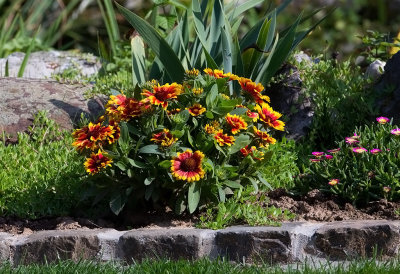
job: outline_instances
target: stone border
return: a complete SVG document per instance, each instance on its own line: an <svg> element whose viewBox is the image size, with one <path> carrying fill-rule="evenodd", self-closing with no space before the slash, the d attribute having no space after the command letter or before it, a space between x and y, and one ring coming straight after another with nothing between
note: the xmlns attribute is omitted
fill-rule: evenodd
<svg viewBox="0 0 400 274"><path fill-rule="evenodd" d="M140 229L125 231L117 231L113 229L96 229L62 230L40 231L27 236L4 233L0 233L0 261L8 261L14 265L22 264L51 262L68 259L75 260L85 259L101 261L120 261L129 263L147 258L196 259L207 257L213 259L219 257L225 257L231 260L243 262L289 263L309 261L342 260L373 256L375 252L383 258L388 258L397 256L399 252L400 236L400 221L383 221L350 221L326 223L292 222L284 222L281 227L255 227L239 226L218 230L198 229L192 228L182 229L174 228Z"/></svg>

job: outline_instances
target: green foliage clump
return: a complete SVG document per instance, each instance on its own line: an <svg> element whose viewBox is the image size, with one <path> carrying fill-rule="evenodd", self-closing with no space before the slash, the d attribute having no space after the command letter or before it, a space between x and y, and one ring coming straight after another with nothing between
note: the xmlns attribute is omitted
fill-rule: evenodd
<svg viewBox="0 0 400 274"><path fill-rule="evenodd" d="M48 119L45 112L39 112L36 116L32 126L27 133L18 133L18 143L14 145L6 145L4 142L0 143L0 215L5 216L13 216L35 218L43 216L59 216L71 214L79 200L83 181L84 171L80 163L82 157L71 147L72 139L68 132L60 131L54 121Z"/></svg>
<svg viewBox="0 0 400 274"><path fill-rule="evenodd" d="M293 219L295 215L286 210L282 210L273 206L268 206L268 198L262 193L254 194L252 187L248 187L243 191L237 191L233 197L225 202L218 203L216 207L207 209L200 217L200 221L196 226L200 228L221 229L233 225L244 224L248 224L252 226L280 226L280 222Z"/></svg>
<svg viewBox="0 0 400 274"><path fill-rule="evenodd" d="M336 140L343 139L350 130L357 126L360 126L371 120L377 113L373 107L374 95L372 88L370 88L370 81L364 78L361 72L358 68L351 65L350 61L340 62L333 60L320 60L317 64L307 65L303 61L300 70L306 94L312 99L312 106L314 110L314 115L310 131L304 145L308 146L308 150L329 148L335 145Z"/></svg>
<svg viewBox="0 0 400 274"><path fill-rule="evenodd" d="M354 135L346 138L338 143L339 150L335 149L333 153L314 152L315 158L309 159L309 164L300 178L297 186L305 191L316 188L326 192L334 193L356 204L364 204L370 201L384 198L390 200L398 200L400 197L400 131L389 123L384 124L374 124L367 126L356 128Z"/></svg>

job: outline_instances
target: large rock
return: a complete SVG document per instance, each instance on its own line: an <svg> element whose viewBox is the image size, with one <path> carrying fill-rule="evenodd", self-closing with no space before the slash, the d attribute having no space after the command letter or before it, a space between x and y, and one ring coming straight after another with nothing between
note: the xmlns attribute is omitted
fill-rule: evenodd
<svg viewBox="0 0 400 274"><path fill-rule="evenodd" d="M212 256L213 252L213 247L214 235L213 231L209 230L179 229L149 229L147 230L138 230L125 233L120 239L119 247L123 254L123 257L127 262L138 261L148 258L155 258L184 259L198 259L204 257Z"/></svg>
<svg viewBox="0 0 400 274"><path fill-rule="evenodd" d="M385 257L392 257L398 254L398 248L400 243L399 222L382 221L361 221L333 223L327 224L316 231L312 238L306 251L309 254L319 257L323 257L332 260L343 260L359 258L371 258L374 254Z"/></svg>
<svg viewBox="0 0 400 274"><path fill-rule="evenodd" d="M41 51L31 53L24 71L23 77L38 79L43 79L50 78L55 74L59 74L64 72L67 70L74 70L78 73L77 78L84 76L89 76L97 73L101 66L99 59L91 54L78 53L70 51ZM25 56L25 53L20 52L16 52L9 55L8 57L0 59L0 77L4 77L6 74L6 63L8 60L9 73L8 77L17 77L20 67Z"/></svg>
<svg viewBox="0 0 400 274"><path fill-rule="evenodd" d="M24 238L19 239L12 247L13 259L13 263L16 265L21 264L53 262L67 259L75 261L87 259L92 259L96 257L101 249L100 243L97 235L100 231L96 230L79 231L70 230L66 231L45 231L36 233Z"/></svg>
<svg viewBox="0 0 400 274"><path fill-rule="evenodd" d="M377 108L380 109L380 115L394 118L394 123L399 124L400 120L400 61L400 50L392 58L388 60L384 68L384 73L380 81L376 86L376 89L378 101L376 103Z"/></svg>
<svg viewBox="0 0 400 274"><path fill-rule="evenodd" d="M271 106L277 111L283 114L283 118L286 122L285 130L287 138L297 140L306 135L308 132L311 125L314 112L312 108L311 101L305 94L305 92L302 88L302 81L300 78L299 72L296 67L289 65L284 65L282 69L277 73L282 80L268 88L266 94L271 98Z"/></svg>
<svg viewBox="0 0 400 274"><path fill-rule="evenodd" d="M80 84L62 84L56 81L18 78L0 78L0 92L2 99L0 102L0 133L4 130L11 140L15 140L16 133L25 131L32 123L34 115L41 110L48 110L50 118L54 120L63 129L72 129L77 121L79 120L82 113L89 117L95 117L104 111L103 105L106 98L98 97L90 99L85 99L84 94L91 87Z"/></svg>

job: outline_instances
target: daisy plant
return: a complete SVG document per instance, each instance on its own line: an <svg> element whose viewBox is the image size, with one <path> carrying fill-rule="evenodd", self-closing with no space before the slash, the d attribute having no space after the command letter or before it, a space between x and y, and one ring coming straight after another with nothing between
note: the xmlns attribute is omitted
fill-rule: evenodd
<svg viewBox="0 0 400 274"><path fill-rule="evenodd" d="M338 147L324 152L313 152L306 171L307 176L301 176L299 184L308 189L312 189L316 188L336 194L351 201L356 204L362 204L372 200L385 198L391 200L400 199L400 136L398 127L392 125L392 121L386 117L378 117L372 125L361 128L357 128L353 135L346 138L338 143Z"/></svg>
<svg viewBox="0 0 400 274"><path fill-rule="evenodd" d="M97 201L108 195L110 199L110 208L117 215L127 203L132 205L149 202L165 206L174 207L178 214L188 210L191 214L199 207L209 204L223 202L235 192L239 195L245 186L250 185L258 192L260 184L270 187L260 170L267 164L271 156L269 146L277 142L272 136L274 130L283 131L285 124L280 119L282 115L273 109L269 104L270 99L264 93L264 86L249 79L215 69L206 69L202 72L194 69L186 72L184 80L180 83L173 82L162 85L155 80L141 84L133 94L122 93L111 95L105 107L105 114L96 121L73 132L74 139L73 146L87 156L84 166L97 190ZM238 89L232 96L229 89L232 84Z"/></svg>

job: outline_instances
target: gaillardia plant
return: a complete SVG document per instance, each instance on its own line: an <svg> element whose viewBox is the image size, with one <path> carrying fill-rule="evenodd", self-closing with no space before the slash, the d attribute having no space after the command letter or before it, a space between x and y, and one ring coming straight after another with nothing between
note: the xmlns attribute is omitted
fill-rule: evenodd
<svg viewBox="0 0 400 274"><path fill-rule="evenodd" d="M73 132L75 140L73 144L78 150L89 155L84 165L98 191L97 201L106 195L111 195L110 208L117 215L127 203L132 204L148 201L174 207L177 213L187 210L192 214L199 206L226 201L226 197L233 194L235 190L240 191L247 185L252 185L256 191L260 183L270 187L260 170L267 164L271 156L268 147L276 142L272 136L273 130L284 130L284 122L280 120L281 114L272 109L267 96L262 94L264 87L260 84L220 70L205 69L203 74L196 70L187 71L184 82L160 85L157 81L146 82L132 94L116 94L111 96L106 106L105 114L95 122ZM238 89L231 95L230 87L236 80Z"/></svg>

